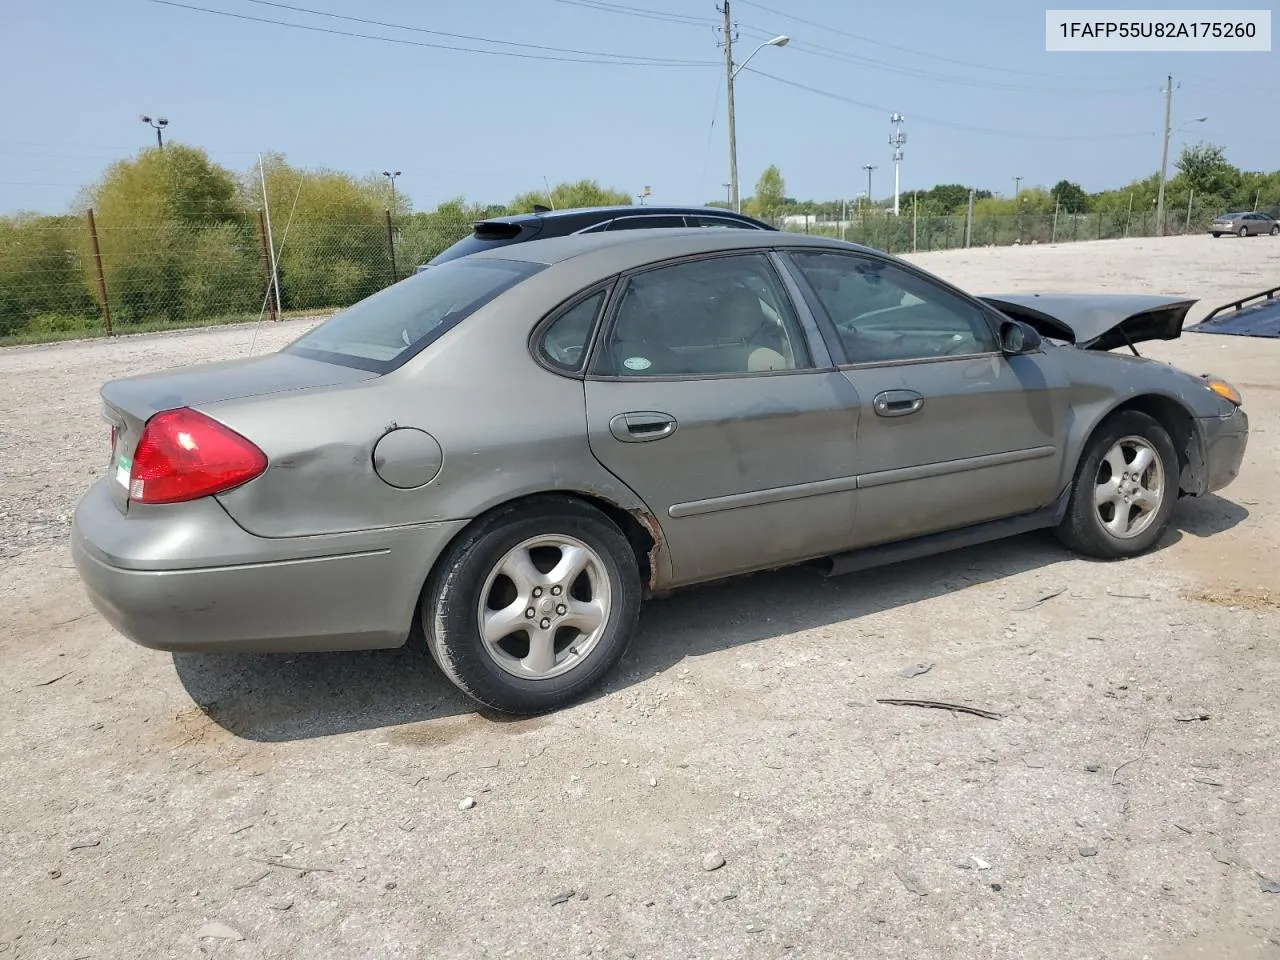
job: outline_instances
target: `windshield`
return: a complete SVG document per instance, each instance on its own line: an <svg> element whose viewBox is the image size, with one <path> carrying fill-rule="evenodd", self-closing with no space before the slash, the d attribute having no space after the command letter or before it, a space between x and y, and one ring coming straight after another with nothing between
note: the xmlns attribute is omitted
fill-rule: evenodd
<svg viewBox="0 0 1280 960"><path fill-rule="evenodd" d="M285 348L285 352L383 373L395 369L487 303L525 279L544 269L545 265L519 261L465 258L445 263L401 281L341 311Z"/></svg>

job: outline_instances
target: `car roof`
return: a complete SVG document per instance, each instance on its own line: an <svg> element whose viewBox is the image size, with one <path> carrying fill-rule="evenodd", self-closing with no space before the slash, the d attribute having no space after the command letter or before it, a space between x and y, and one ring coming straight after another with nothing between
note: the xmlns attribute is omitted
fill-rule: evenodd
<svg viewBox="0 0 1280 960"><path fill-rule="evenodd" d="M659 228L572 235L540 239L471 254L468 259L505 259L553 265L577 258L599 254L609 261L608 269L622 270L651 261L709 252L793 246L817 246L883 255L881 251L849 242L803 234L778 231L714 230L695 228Z"/></svg>
<svg viewBox="0 0 1280 960"><path fill-rule="evenodd" d="M754 218L724 208L692 205L688 206L672 205L668 206L650 205L611 205L589 207L567 208L556 210L544 210L501 216L483 218L480 222L489 223L524 223L530 220L572 218L592 219L636 215L692 214L717 215L756 222Z"/></svg>

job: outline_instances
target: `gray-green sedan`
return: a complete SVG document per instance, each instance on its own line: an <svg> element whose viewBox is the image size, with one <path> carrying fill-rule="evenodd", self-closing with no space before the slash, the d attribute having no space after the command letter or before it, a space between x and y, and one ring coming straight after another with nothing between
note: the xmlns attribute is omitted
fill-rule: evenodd
<svg viewBox="0 0 1280 960"><path fill-rule="evenodd" d="M275 354L110 381L100 391L111 430L110 470L87 490L75 513L71 552L94 604L124 636L166 651L327 651L394 647L419 634L446 675L476 701L513 714L551 710L586 693L615 666L633 636L644 597L752 571L810 562L832 575L1046 527L1083 555L1118 560L1154 546L1182 495L1200 496L1231 483L1244 455L1249 425L1233 386L1136 356L1138 341L1177 337L1191 300L1154 296L972 296L905 262L865 247L796 234L694 229L632 231L541 240L459 258L408 278L335 315Z"/></svg>

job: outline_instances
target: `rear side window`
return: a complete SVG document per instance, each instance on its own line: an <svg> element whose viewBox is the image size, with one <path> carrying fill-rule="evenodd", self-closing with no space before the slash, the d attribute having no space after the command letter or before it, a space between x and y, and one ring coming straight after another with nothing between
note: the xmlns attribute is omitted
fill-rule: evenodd
<svg viewBox="0 0 1280 960"><path fill-rule="evenodd" d="M594 324L606 296L602 289L569 308L553 321L543 334L539 346L539 353L548 363L567 372L576 372L581 368Z"/></svg>
<svg viewBox="0 0 1280 960"><path fill-rule="evenodd" d="M541 264L508 260L460 258L416 274L345 309L286 347L288 353L384 373L396 368L493 299L546 267Z"/></svg>

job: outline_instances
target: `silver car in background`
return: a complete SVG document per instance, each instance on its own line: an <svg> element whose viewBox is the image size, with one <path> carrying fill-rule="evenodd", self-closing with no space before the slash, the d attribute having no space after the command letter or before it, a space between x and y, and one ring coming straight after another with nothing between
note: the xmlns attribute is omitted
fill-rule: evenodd
<svg viewBox="0 0 1280 960"><path fill-rule="evenodd" d="M1192 300L1155 296L972 296L905 262L855 244L769 231L691 229L614 232L533 241L455 259L399 282L325 321L276 354L115 380L101 388L112 444L109 472L86 491L73 517L72 554L93 603L119 631L140 644L168 651L320 651L397 647L419 633L446 676L478 702L513 714L551 710L586 694L615 666L635 633L642 598L740 574L810 561L832 575L1037 529L1052 529L1071 550L1107 560L1134 556L1158 543L1181 495L1201 496L1232 482L1247 447L1248 421L1232 385L1136 356L1139 341L1176 338Z"/></svg>
<svg viewBox="0 0 1280 960"><path fill-rule="evenodd" d="M1241 212L1223 214L1215 217L1208 230L1215 238L1227 234L1233 234L1240 237L1266 235L1280 235L1280 222L1268 214L1260 212Z"/></svg>

